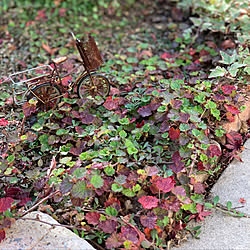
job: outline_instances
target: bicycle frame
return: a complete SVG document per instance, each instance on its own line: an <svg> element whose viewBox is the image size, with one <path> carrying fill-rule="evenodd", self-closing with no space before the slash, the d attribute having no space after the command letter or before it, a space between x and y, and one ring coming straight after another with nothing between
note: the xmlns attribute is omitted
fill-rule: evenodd
<svg viewBox="0 0 250 250"><path fill-rule="evenodd" d="M89 35L88 41L84 43L75 37L73 33L72 33L75 43L82 60L82 64L84 69L78 76L74 82L70 82L66 88L62 83L62 79L70 75L75 69L75 68L69 73L61 77L59 72L58 65L63 62L67 60L67 57L52 60L52 65L45 65L27 70L15 73L9 76L9 78L13 84L13 99L17 105L24 103L25 97L30 96L30 92L39 101L43 104L45 104L55 99L63 97L67 93L71 92L75 87L81 88L81 80L87 76L89 76L92 85L94 85L93 78L93 73L95 73L99 67L103 62L99 51L95 42L94 38ZM42 95L36 94L36 89L41 85L46 83L50 83L53 87L53 85L58 87L61 93L60 95L55 96L50 99L49 92L47 94L46 100L43 100ZM31 72L38 74L38 70L42 71L41 75L27 79L26 75L32 75ZM14 99L17 94L22 97L22 103L18 102L18 99ZM23 90L20 92L15 92L15 86ZM13 78L15 75L18 79L17 83ZM77 88L77 92L80 98L79 90ZM110 87L110 84L106 78L106 80ZM45 70L50 71L45 73L44 72ZM26 87L26 90L23 88ZM21 81L19 80L21 77Z"/></svg>

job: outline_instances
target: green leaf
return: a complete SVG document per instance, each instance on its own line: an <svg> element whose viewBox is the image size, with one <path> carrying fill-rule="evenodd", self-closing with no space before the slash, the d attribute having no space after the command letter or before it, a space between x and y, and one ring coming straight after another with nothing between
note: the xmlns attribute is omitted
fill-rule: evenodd
<svg viewBox="0 0 250 250"><path fill-rule="evenodd" d="M71 195L76 198L84 199L90 196L93 193L88 189L86 187L86 182L84 181L78 181L73 187L71 191Z"/></svg>
<svg viewBox="0 0 250 250"><path fill-rule="evenodd" d="M192 129L192 134L196 137L200 136L202 134L200 130L196 129Z"/></svg>
<svg viewBox="0 0 250 250"><path fill-rule="evenodd" d="M107 166L104 170L105 173L109 176L110 176L114 175L115 171L113 167L111 166Z"/></svg>
<svg viewBox="0 0 250 250"><path fill-rule="evenodd" d="M119 132L119 134L121 138L125 138L127 135L126 131L122 130Z"/></svg>
<svg viewBox="0 0 250 250"><path fill-rule="evenodd" d="M59 162L62 164L66 164L72 160L72 157L63 157L65 158L61 158Z"/></svg>
<svg viewBox="0 0 250 250"><path fill-rule="evenodd" d="M33 130L38 131L42 130L43 129L43 125L42 125L39 123L35 123L32 127Z"/></svg>
<svg viewBox="0 0 250 250"><path fill-rule="evenodd" d="M182 123L182 125L181 123L179 127L180 131L186 131L190 129L190 126L188 124L184 123Z"/></svg>
<svg viewBox="0 0 250 250"><path fill-rule="evenodd" d="M235 62L235 61L237 57L236 51L235 50L232 56L231 56L228 54L222 51L220 51L220 55L221 53L222 60L218 61L221 63L229 65Z"/></svg>
<svg viewBox="0 0 250 250"><path fill-rule="evenodd" d="M222 119L220 117L220 111L217 109L211 109L210 111L213 116L218 120Z"/></svg>
<svg viewBox="0 0 250 250"><path fill-rule="evenodd" d="M159 112L163 112L167 111L167 107L164 105L160 106L157 110Z"/></svg>
<svg viewBox="0 0 250 250"><path fill-rule="evenodd" d="M123 189L123 187L118 184L114 183L113 183L111 187L111 189L115 192L121 192Z"/></svg>
<svg viewBox="0 0 250 250"><path fill-rule="evenodd" d="M172 81L170 85L173 90L179 90L181 87L180 83L176 81L173 81L173 83Z"/></svg>
<svg viewBox="0 0 250 250"><path fill-rule="evenodd" d="M219 201L219 196L215 196L213 200L214 206L216 206Z"/></svg>
<svg viewBox="0 0 250 250"><path fill-rule="evenodd" d="M213 208L214 207L213 204L209 203L205 203L204 205L208 208Z"/></svg>
<svg viewBox="0 0 250 250"><path fill-rule="evenodd" d="M136 195L134 191L130 189L123 189L122 192L125 196L130 197L134 197Z"/></svg>
<svg viewBox="0 0 250 250"><path fill-rule="evenodd" d="M100 188L104 185L104 181L101 176L97 175L94 175L91 179L91 184L96 188Z"/></svg>
<svg viewBox="0 0 250 250"><path fill-rule="evenodd" d="M137 149L134 147L128 147L127 150L129 155L136 154L138 153L138 149Z"/></svg>
<svg viewBox="0 0 250 250"><path fill-rule="evenodd" d="M122 125L129 125L129 123L130 123L128 118L123 118L119 120L119 123Z"/></svg>
<svg viewBox="0 0 250 250"><path fill-rule="evenodd" d="M183 204L182 207L186 212L187 210L194 214L197 213L196 204L195 203L192 203L188 204Z"/></svg>
<svg viewBox="0 0 250 250"><path fill-rule="evenodd" d="M58 129L56 133L56 135L60 135L58 136L62 135L65 135L69 133L69 130L63 129Z"/></svg>
<svg viewBox="0 0 250 250"><path fill-rule="evenodd" d="M7 161L10 163L11 163L15 160L15 156L14 155L10 155L7 157Z"/></svg>
<svg viewBox="0 0 250 250"><path fill-rule="evenodd" d="M226 76L224 75L228 72L227 71L226 69L219 66L216 67L216 68L212 70L212 71L208 77L208 78L212 78L222 76Z"/></svg>
<svg viewBox="0 0 250 250"><path fill-rule="evenodd" d="M105 211L106 214L112 216L116 217L118 215L118 211L114 208L110 206L106 208Z"/></svg>
<svg viewBox="0 0 250 250"><path fill-rule="evenodd" d="M85 168L81 167L82 168L78 168L73 172L73 176L74 174L78 180L79 179L82 178L86 176L87 170Z"/></svg>
<svg viewBox="0 0 250 250"><path fill-rule="evenodd" d="M232 207L232 203L233 202L229 201L227 203L227 209L230 211Z"/></svg>

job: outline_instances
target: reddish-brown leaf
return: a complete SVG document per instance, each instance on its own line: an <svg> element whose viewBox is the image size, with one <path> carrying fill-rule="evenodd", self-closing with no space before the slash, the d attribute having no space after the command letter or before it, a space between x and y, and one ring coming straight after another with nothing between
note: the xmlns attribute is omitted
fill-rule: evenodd
<svg viewBox="0 0 250 250"><path fill-rule="evenodd" d="M208 149L209 153L209 155L210 157L219 156L221 155L221 151L219 147L220 146L214 145L210 145Z"/></svg>
<svg viewBox="0 0 250 250"><path fill-rule="evenodd" d="M124 227L121 227L121 235L127 239L128 240L134 243L135 244L139 243L138 242L138 236L137 238L138 234L137 233L133 228L129 227L125 226L127 227L122 226Z"/></svg>
<svg viewBox="0 0 250 250"><path fill-rule="evenodd" d="M144 196L142 197L137 201L140 202L145 209L151 209L157 207L159 199L158 201L158 198L151 196Z"/></svg>
<svg viewBox="0 0 250 250"><path fill-rule="evenodd" d="M119 200L117 199L118 198L112 197L108 199L104 204L105 207L109 207L110 206L114 208L118 211L121 209L121 205Z"/></svg>
<svg viewBox="0 0 250 250"><path fill-rule="evenodd" d="M0 242L5 239L5 231L4 230L0 230Z"/></svg>
<svg viewBox="0 0 250 250"><path fill-rule="evenodd" d="M171 104L173 109L179 109L183 103L181 100L179 100L173 99L172 101L171 99Z"/></svg>
<svg viewBox="0 0 250 250"><path fill-rule="evenodd" d="M90 212L88 213L87 213L85 217L86 219L89 224L97 225L99 223L100 215L98 212Z"/></svg>
<svg viewBox="0 0 250 250"><path fill-rule="evenodd" d="M236 47L235 43L230 39L223 41L221 45L221 46L224 50L229 49L227 48L234 49Z"/></svg>
<svg viewBox="0 0 250 250"><path fill-rule="evenodd" d="M36 105L37 104L33 103L26 102L24 103L22 109L23 107L23 114L27 117L28 117L33 113L36 111Z"/></svg>
<svg viewBox="0 0 250 250"><path fill-rule="evenodd" d="M151 106L149 105L145 105L147 106L144 106L138 109L137 111L142 117L146 117L151 115L152 114L151 110Z"/></svg>
<svg viewBox="0 0 250 250"><path fill-rule="evenodd" d="M203 184L199 182L195 182L197 183L193 183L195 184L193 185L195 193L200 194L204 193L205 191L204 184Z"/></svg>
<svg viewBox="0 0 250 250"><path fill-rule="evenodd" d="M140 217L140 221L141 223L144 227L148 227L150 229L154 229L156 224L157 217L154 212L148 212L147 215L143 215Z"/></svg>
<svg viewBox="0 0 250 250"><path fill-rule="evenodd" d="M164 192L165 193L166 193L172 190L173 189L175 184L176 184L175 180L171 177L168 177L161 180L158 180L156 183L156 185L159 190Z"/></svg>
<svg viewBox="0 0 250 250"><path fill-rule="evenodd" d="M233 114L239 114L240 112L237 108L231 105L224 104L225 107L227 111Z"/></svg>
<svg viewBox="0 0 250 250"><path fill-rule="evenodd" d="M0 201L0 212L4 212L10 208L11 208L11 205L14 201L15 200L9 197L5 197L7 198L1 198Z"/></svg>
<svg viewBox="0 0 250 250"><path fill-rule="evenodd" d="M109 249L114 249L114 248L116 249L122 245L123 245L123 244L126 239L119 233L119 234L115 232L116 233L111 234L111 236L106 240L105 244L108 250Z"/></svg>
<svg viewBox="0 0 250 250"><path fill-rule="evenodd" d="M221 88L224 94L231 94L233 90L234 92L236 90L236 87L233 85L224 85L222 86L221 87Z"/></svg>
<svg viewBox="0 0 250 250"><path fill-rule="evenodd" d="M59 48L52 48L54 49L50 48L50 46L49 45L42 42L42 48L51 55L54 55L55 53L58 49Z"/></svg>
<svg viewBox="0 0 250 250"><path fill-rule="evenodd" d="M229 112L228 113L227 111L226 116L229 122L234 122L235 120L235 118L233 114Z"/></svg>
<svg viewBox="0 0 250 250"><path fill-rule="evenodd" d="M109 220L101 221L98 226L98 227L102 229L104 231L102 232L109 233L113 233L116 229L118 226L118 222L111 219L107 219Z"/></svg>
<svg viewBox="0 0 250 250"><path fill-rule="evenodd" d="M169 136L171 140L175 140L179 138L180 134L180 129L176 128L178 129L176 129L172 127L169 129Z"/></svg>
<svg viewBox="0 0 250 250"><path fill-rule="evenodd" d="M111 96L107 97L107 98L104 104L103 105L106 109L110 110L114 110L118 108L118 98L114 98L113 100L112 96Z"/></svg>
<svg viewBox="0 0 250 250"><path fill-rule="evenodd" d="M161 56L161 59L166 60L167 59L171 59L173 56L170 54L165 52L165 54L164 52Z"/></svg>
<svg viewBox="0 0 250 250"><path fill-rule="evenodd" d="M186 196L186 192L184 188L180 186L177 186L175 187L170 191L177 196L178 195L183 197Z"/></svg>

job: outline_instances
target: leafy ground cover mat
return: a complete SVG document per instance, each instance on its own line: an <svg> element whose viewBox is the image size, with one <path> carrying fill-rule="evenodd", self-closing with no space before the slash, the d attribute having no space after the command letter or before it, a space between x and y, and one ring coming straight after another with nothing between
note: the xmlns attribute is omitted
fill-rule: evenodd
<svg viewBox="0 0 250 250"><path fill-rule="evenodd" d="M217 15L224 20L217 20L211 13L218 3L201 4L196 8L185 10L182 2L158 1L153 4L149 1L128 1L124 3L114 0L108 5L103 1L82 4L78 1L71 6L70 1L37 2L30 8L30 0L21 4L17 1L3 2L2 11L3 18L0 28L1 69L0 118L0 151L1 155L0 174L0 240L5 239L5 229L11 226L14 220L31 210L38 209L53 215L60 223L74 226L75 233L88 240L98 249L124 248L128 249L151 248L165 248L185 240L185 233L190 232L197 238L201 228L188 229L187 224L191 219L202 220L211 213L210 208L216 206L216 199L212 205L205 200L211 187L229 161L238 156L243 147L243 141L248 137L249 123L243 122L240 133L223 130L222 123L233 121L244 108L249 89L248 85L249 59L248 40L244 36L246 29L244 22L237 26L237 18L245 20L245 2L241 8L232 4L230 13L236 16L235 22L228 23L228 14L223 7ZM100 71L108 76L112 85L110 96L80 99L74 93L65 95L61 103L54 109L47 112L36 113L36 103L31 100L20 107L14 106L7 75L11 72L46 63L57 55L68 55L69 59L60 70L67 73L80 63L69 35L69 29L81 35L84 24L84 33L90 32L95 35L106 62ZM62 83L66 85L71 78L65 78ZM206 17L202 16L204 8L208 10ZM204 26L203 19L212 25ZM232 31L225 32L229 24ZM220 22L219 28L212 24Z"/></svg>

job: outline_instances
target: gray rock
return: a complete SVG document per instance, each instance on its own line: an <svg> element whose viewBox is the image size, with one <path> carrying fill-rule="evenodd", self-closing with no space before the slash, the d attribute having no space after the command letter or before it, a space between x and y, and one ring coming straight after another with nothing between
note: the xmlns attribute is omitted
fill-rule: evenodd
<svg viewBox="0 0 250 250"><path fill-rule="evenodd" d="M70 230L60 226L53 227L49 225L42 223L38 221L26 220L18 220L10 229L6 230L6 238L0 245L0 250L19 249L54 249L52 250L61 249L75 249L82 249L80 250L95 249L88 242L83 239L79 237ZM60 224L50 216L44 213L38 212L32 212L23 217L36 219L38 215L41 221L45 221L52 224Z"/></svg>
<svg viewBox="0 0 250 250"><path fill-rule="evenodd" d="M216 210L213 214L206 218L204 222L200 223L192 223L192 227L190 224L189 227L191 228L198 225L201 225L201 234L199 235L200 239L196 239L189 237L188 241L183 243L180 247L173 249L176 250L237 250L245 250L249 249L250 245L250 218L238 218L230 216Z"/></svg>

